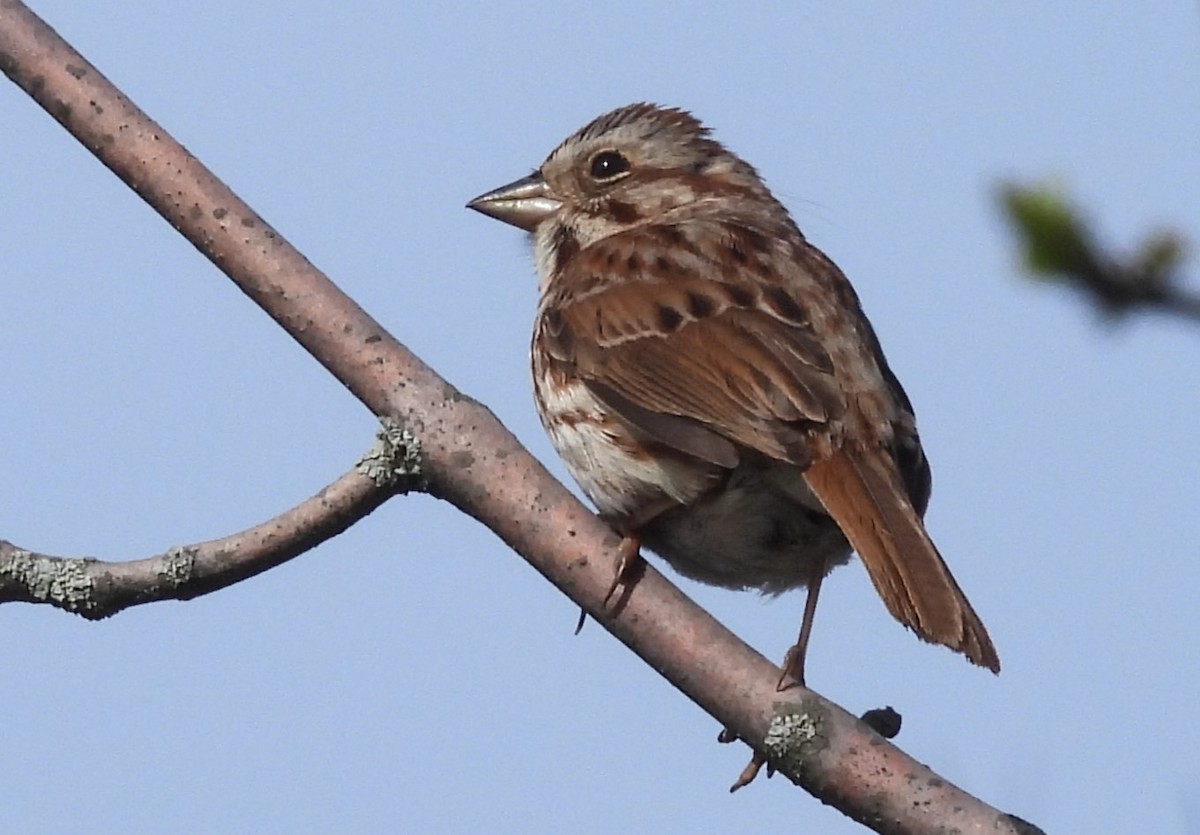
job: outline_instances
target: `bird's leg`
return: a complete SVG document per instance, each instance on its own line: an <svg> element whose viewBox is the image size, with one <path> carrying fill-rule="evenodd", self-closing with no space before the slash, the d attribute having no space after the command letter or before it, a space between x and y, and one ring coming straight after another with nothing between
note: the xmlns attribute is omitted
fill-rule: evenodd
<svg viewBox="0 0 1200 835"><path fill-rule="evenodd" d="M640 540L635 534L625 534L618 546L614 569L614 574L612 582L603 600L603 605L607 607L614 594L621 585L632 579L642 559L640 553ZM575 630L575 634L579 633L586 621L587 611L581 607L579 618Z"/></svg>
<svg viewBox="0 0 1200 835"><path fill-rule="evenodd" d="M818 558L812 563L807 584L807 593L801 628L796 644L791 647L785 655L780 678L776 690L781 691L790 686L788 682L805 686L805 660L821 584L826 573L826 560ZM730 788L731 793L752 782L767 762L765 756L755 750L751 759ZM738 737L731 731L725 728L718 737L719 742L726 743L735 741ZM774 772L768 764L768 778Z"/></svg>
<svg viewBox="0 0 1200 835"><path fill-rule="evenodd" d="M766 757L755 750L752 756L751 760L739 775L729 789L730 794L749 784L756 778L763 765L766 764ZM773 771L768 765L768 777L772 776ZM732 739L727 740L719 736L719 741L732 741Z"/></svg>
<svg viewBox="0 0 1200 835"><path fill-rule="evenodd" d="M788 686L789 677L796 685L805 686L805 661L821 584L826 573L826 562L822 557L814 560L810 568L810 574L807 585L807 593L801 628L796 644L787 651L783 662L781 675L777 685L777 691L785 690Z"/></svg>
<svg viewBox="0 0 1200 835"><path fill-rule="evenodd" d="M641 561L640 548L640 540L636 535L626 534L618 546L613 580L603 601L606 606L618 588L632 578L633 574Z"/></svg>
<svg viewBox="0 0 1200 835"><path fill-rule="evenodd" d="M676 501L666 496L643 506L636 514L619 516L602 514L601 516L622 538L617 550L613 580L603 600L605 609L621 585L631 586L645 563L640 553L641 539L638 532L659 515L678 506ZM578 633L586 620L587 612L582 610L575 631ZM614 610L620 609L620 600Z"/></svg>

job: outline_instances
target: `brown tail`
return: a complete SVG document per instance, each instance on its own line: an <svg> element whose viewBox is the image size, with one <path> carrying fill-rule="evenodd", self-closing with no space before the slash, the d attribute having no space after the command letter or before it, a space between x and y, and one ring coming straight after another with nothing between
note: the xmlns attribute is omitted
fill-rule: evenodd
<svg viewBox="0 0 1200 835"><path fill-rule="evenodd" d="M926 641L942 644L965 655L972 662L999 674L1000 661L983 624L951 574L903 490L894 467L883 451L845 448L825 459L814 463L804 473L807 484L840 527L865 566L876 590L893 616Z"/></svg>

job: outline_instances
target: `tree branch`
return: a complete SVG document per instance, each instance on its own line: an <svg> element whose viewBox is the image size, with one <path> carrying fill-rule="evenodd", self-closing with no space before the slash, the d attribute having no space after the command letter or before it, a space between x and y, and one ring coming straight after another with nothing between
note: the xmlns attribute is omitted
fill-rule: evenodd
<svg viewBox="0 0 1200 835"><path fill-rule="evenodd" d="M651 567L613 608L605 605L619 539L535 461L485 407L460 393L407 350L344 294L20 2L0 0L0 68L235 282L371 410L419 442L423 487L485 524L602 625L718 721L768 756L771 765L824 801L880 833L1018 832L1016 822L934 774L837 706L803 687L776 692L777 668L710 617Z"/></svg>
<svg viewBox="0 0 1200 835"><path fill-rule="evenodd" d="M1114 319L1142 310L1154 310L1175 315L1194 322L1200 322L1200 295L1181 286L1179 267L1184 255L1184 244L1180 234L1168 231L1151 235L1142 242L1131 256L1121 256L1097 243L1097 237L1084 215L1053 187L1047 185L1028 187L1006 182L998 190L998 202L1018 238L1025 268L1034 277L1063 284L1081 292L1106 316Z"/></svg>
<svg viewBox="0 0 1200 835"><path fill-rule="evenodd" d="M344 531L398 493L421 485L417 444L385 426L376 445L358 462L357 467L297 506L257 526L223 538L169 549L165 553L138 560L108 562L88 557L59 557L36 553L0 539L0 602L46 603L97 621L132 606L164 600L187 600L221 589L286 562Z"/></svg>

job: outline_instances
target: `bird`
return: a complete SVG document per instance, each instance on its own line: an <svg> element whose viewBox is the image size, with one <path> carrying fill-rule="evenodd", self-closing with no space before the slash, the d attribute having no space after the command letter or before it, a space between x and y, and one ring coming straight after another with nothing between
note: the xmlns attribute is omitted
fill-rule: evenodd
<svg viewBox="0 0 1200 835"><path fill-rule="evenodd" d="M807 594L799 636L783 661L778 689L805 682L805 662L820 588L825 575L857 553L887 611L921 640L947 647L997 674L1001 663L987 631L922 522L931 492L931 471L920 442L913 406L892 369L848 279L829 257L808 241L753 167L713 138L711 130L686 110L639 102L600 115L561 142L533 173L476 197L467 207L528 232L538 277L538 301L531 347L534 400L540 420L567 469L607 523L622 536L613 589L629 575L643 548L655 552L682 575L706 584L773 595L806 586Z"/></svg>

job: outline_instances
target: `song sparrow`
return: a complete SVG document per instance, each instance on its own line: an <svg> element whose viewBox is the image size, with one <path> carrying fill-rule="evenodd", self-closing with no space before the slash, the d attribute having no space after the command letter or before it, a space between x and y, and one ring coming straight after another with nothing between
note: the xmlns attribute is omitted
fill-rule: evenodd
<svg viewBox="0 0 1200 835"><path fill-rule="evenodd" d="M625 558L645 544L684 575L716 586L776 593L806 584L809 590L800 635L783 670L803 683L805 653L822 577L857 551L888 611L922 639L947 646L996 673L1001 664L986 631L921 522L930 492L930 470L921 447L910 402L887 363L850 283L834 263L807 241L752 167L711 138L708 130L686 111L638 103L602 115L562 142L532 175L475 198L469 207L530 232L541 286L531 355L537 411L567 468L607 521L625 536Z"/></svg>

